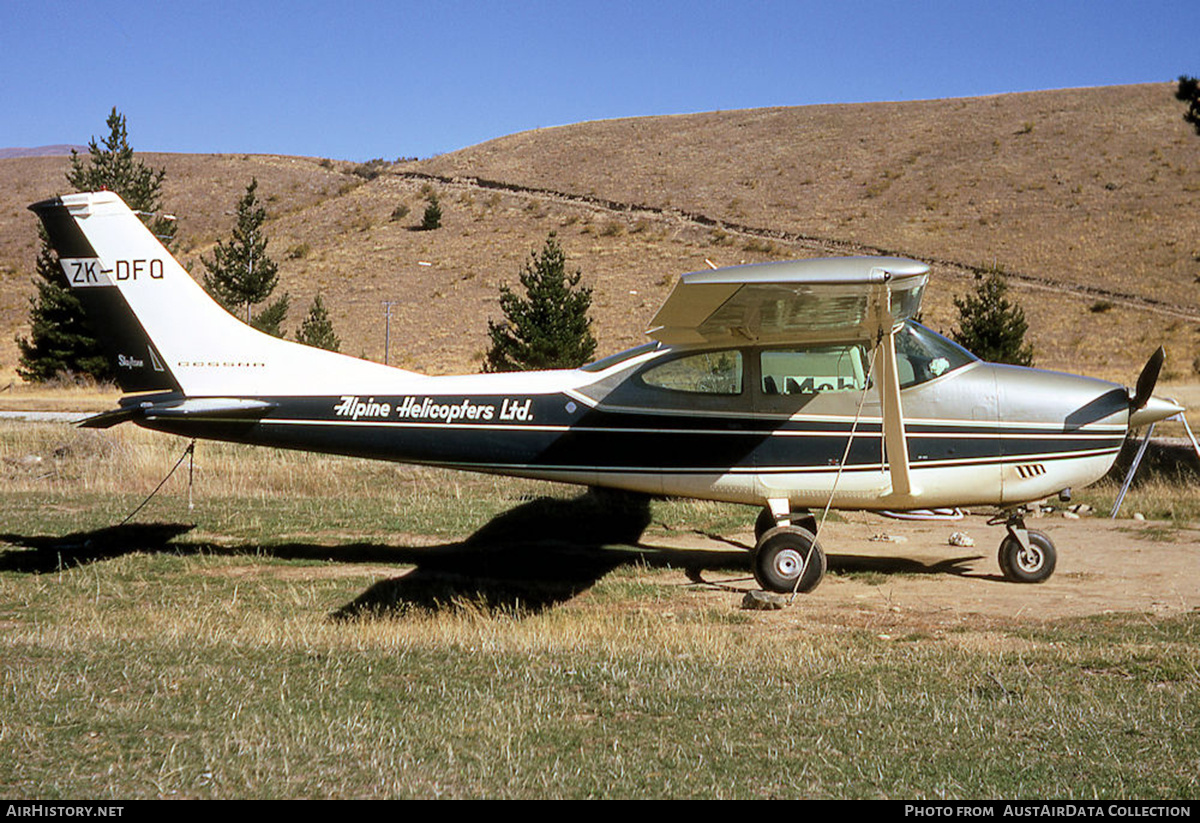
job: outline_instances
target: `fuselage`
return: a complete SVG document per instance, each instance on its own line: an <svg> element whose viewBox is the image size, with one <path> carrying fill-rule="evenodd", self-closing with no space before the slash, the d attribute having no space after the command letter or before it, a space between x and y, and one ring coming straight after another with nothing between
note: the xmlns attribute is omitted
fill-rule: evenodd
<svg viewBox="0 0 1200 823"><path fill-rule="evenodd" d="M650 345L575 371L432 377L400 373L392 386L379 384L334 395L269 395L244 398L262 403L266 411L254 421L196 412L177 416L148 414L136 422L147 427L186 435L625 489L659 495L694 497L758 505L766 499L786 497L796 508L831 505L844 509L888 509L1024 502L1095 481L1111 467L1126 434L1130 412L1125 388L1101 380L980 362L964 352L939 371L937 358L912 356L902 400L913 486L907 494L893 493L884 443L881 401L861 344L801 346L709 349ZM923 341L953 345L918 326Z"/></svg>

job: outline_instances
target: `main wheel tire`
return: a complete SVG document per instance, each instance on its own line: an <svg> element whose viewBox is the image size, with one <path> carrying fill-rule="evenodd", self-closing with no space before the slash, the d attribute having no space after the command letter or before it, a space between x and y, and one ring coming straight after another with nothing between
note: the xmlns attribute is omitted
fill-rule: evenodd
<svg viewBox="0 0 1200 823"><path fill-rule="evenodd" d="M1013 536L1009 535L1001 543L998 556L999 564L1005 578L1013 582L1030 583L1039 583L1048 579L1054 572L1056 564L1056 548L1047 535L1040 531L1028 530L1029 549L1025 550Z"/></svg>
<svg viewBox="0 0 1200 823"><path fill-rule="evenodd" d="M757 581L764 590L778 593L809 592L815 589L822 579L826 570L826 559L812 532L804 528L792 526L770 528L758 542L753 559L754 574Z"/></svg>
<svg viewBox="0 0 1200 823"><path fill-rule="evenodd" d="M756 542L760 542L767 531L777 527L776 519L769 508L765 507L760 511L755 524L755 534ZM816 520L809 510L805 509L791 512L789 519L791 525L799 526L806 529L815 534L816 530Z"/></svg>

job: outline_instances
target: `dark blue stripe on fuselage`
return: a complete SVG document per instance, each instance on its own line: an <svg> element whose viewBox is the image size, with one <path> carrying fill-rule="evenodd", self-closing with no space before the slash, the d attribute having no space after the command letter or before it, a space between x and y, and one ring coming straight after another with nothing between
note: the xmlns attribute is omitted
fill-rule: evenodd
<svg viewBox="0 0 1200 823"><path fill-rule="evenodd" d="M421 398L258 398L277 405L265 418L243 422L212 419L148 421L147 426L184 435L397 461L499 468L510 466L589 470L736 471L776 471L832 468L843 462L852 422L837 420L821 421L745 416L613 411L591 408L563 394L531 397L471 396ZM1123 441L1123 432L1089 437L1048 426L1042 430L986 428L966 422L908 426L911 464L963 464L1063 458L1081 453L1116 452ZM849 469L881 466L882 449L879 423L859 423L845 466Z"/></svg>

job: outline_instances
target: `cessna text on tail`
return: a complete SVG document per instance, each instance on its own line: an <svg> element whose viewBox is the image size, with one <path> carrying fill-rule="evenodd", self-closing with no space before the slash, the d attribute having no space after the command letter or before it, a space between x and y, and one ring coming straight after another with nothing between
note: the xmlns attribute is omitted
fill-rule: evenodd
<svg viewBox="0 0 1200 823"><path fill-rule="evenodd" d="M654 319L647 344L574 370L430 377L259 334L226 312L205 293L115 194L97 191L34 203L72 285L116 366L124 396L118 407L83 424L103 428L129 420L147 428L189 436L482 471L648 493L728 501L761 507L753 566L761 586L776 591L811 591L826 569L811 509L890 510L988 504L1010 509L999 564L1009 579L1036 583L1053 573L1056 549L1044 534L1027 529L1016 506L1093 482L1111 467L1129 428L1173 415L1180 407L1151 396L1162 361L1161 349L1149 362L1132 393L1117 383L986 362L913 321L927 283L928 265L908 259L877 257L799 260L684 274Z"/></svg>

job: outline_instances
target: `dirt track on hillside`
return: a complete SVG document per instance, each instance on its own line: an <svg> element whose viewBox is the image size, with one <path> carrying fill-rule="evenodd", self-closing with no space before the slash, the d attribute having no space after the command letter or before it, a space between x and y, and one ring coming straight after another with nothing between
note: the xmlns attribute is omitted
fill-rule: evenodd
<svg viewBox="0 0 1200 823"><path fill-rule="evenodd" d="M946 624L973 618L1023 621L1087 616L1118 612L1167 615L1200 610L1200 529L1177 529L1166 524L1094 517L1077 520L1048 517L1028 520L1028 526L1048 533L1058 549L1057 571L1042 584L1014 584L1001 577L996 551L1004 534L1003 526L987 526L985 517L969 516L960 521L906 522L865 514L846 514L843 522L827 523L821 541L828 555L829 573L814 592L798 597L787 611L812 619L844 618L847 610L867 615L880 613ZM729 543L696 535L648 541L683 548L729 550ZM733 593L758 588L753 580L705 573L703 579ZM975 539L976 546L966 548L949 545L949 536L960 531ZM733 538L749 547L754 538L748 532ZM878 539L882 535L903 539L901 543Z"/></svg>
<svg viewBox="0 0 1200 823"><path fill-rule="evenodd" d="M743 237L783 241L819 254L834 256L861 255L903 255L907 252L859 242L750 225L731 220L714 218L702 213L613 200L605 198L473 177L441 175L411 171L395 173L402 179L429 182L467 194L479 190L503 191L571 205L582 205L616 215L641 214L707 228L714 228ZM1200 320L1200 313L1193 307L1177 302L1090 284L1073 283L1052 277L1007 270L1005 276L1030 288L1085 298L1103 298L1139 309L1188 320ZM964 278L977 278L988 273L988 267L972 263L924 255L924 261L939 267L942 272Z"/></svg>

